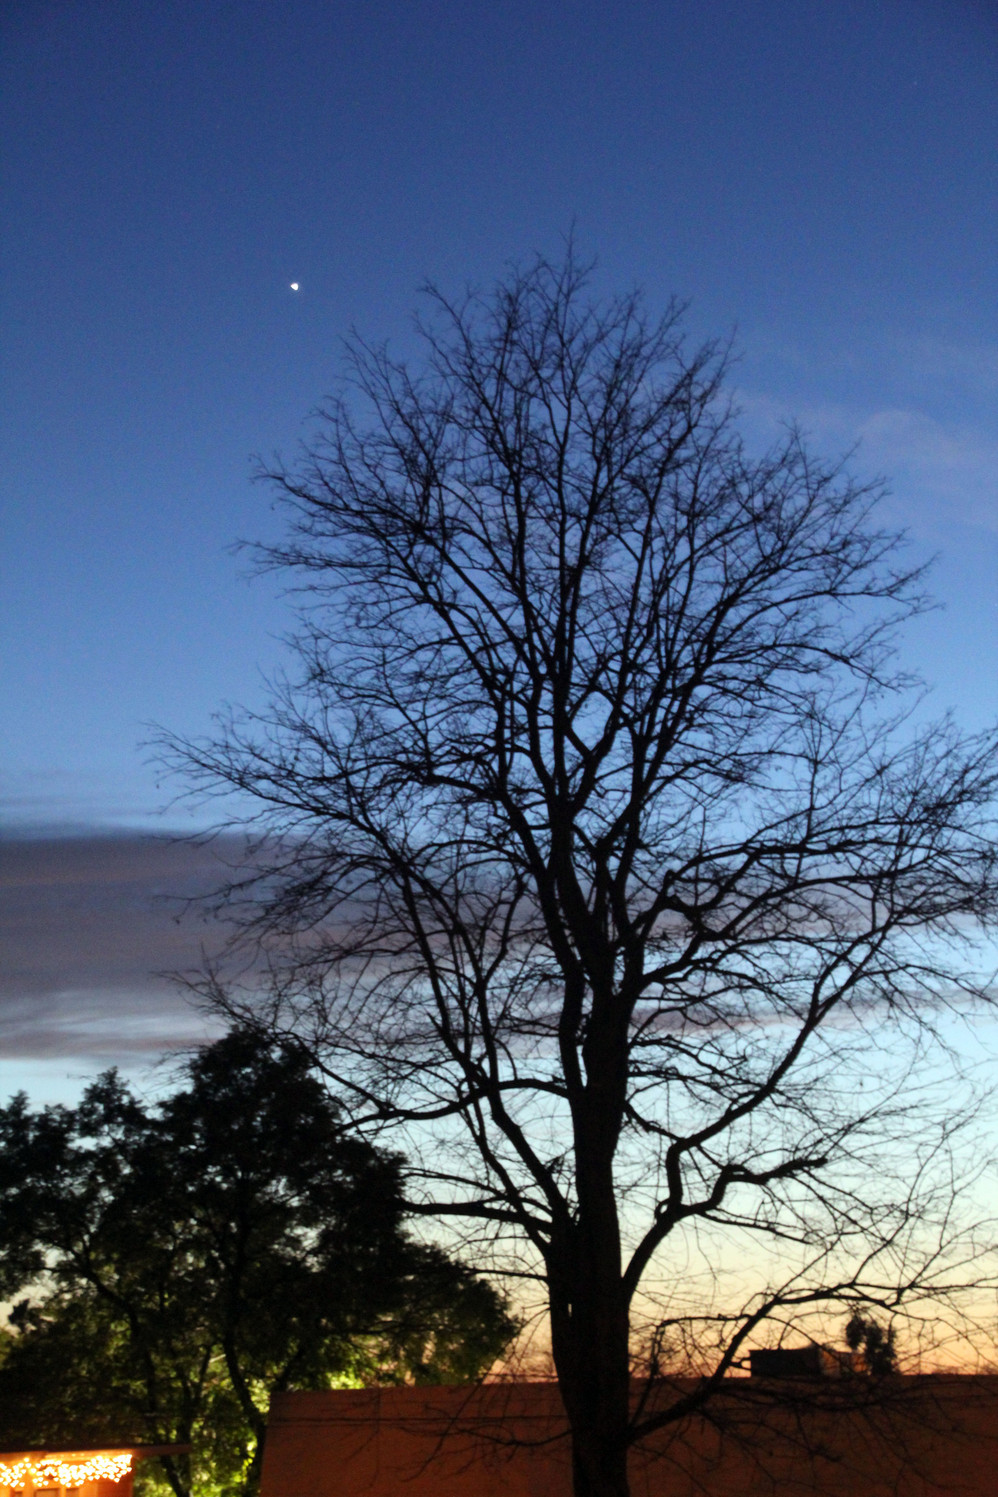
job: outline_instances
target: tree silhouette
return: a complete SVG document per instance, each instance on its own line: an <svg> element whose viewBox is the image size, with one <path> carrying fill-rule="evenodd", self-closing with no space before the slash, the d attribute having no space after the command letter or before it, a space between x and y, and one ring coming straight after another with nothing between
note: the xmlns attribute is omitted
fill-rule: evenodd
<svg viewBox="0 0 998 1497"><path fill-rule="evenodd" d="M856 1312L848 1322L845 1329L845 1339L850 1350L858 1360L862 1370L875 1377L882 1377L897 1370L898 1360L893 1326L889 1326L886 1331L874 1318Z"/></svg>
<svg viewBox="0 0 998 1497"><path fill-rule="evenodd" d="M934 1199L928 1131L945 1146L948 1120L930 1107L917 1067L939 1012L989 996L959 949L996 918L995 734L964 740L950 723L919 729L909 717L912 683L893 663L895 630L923 606L921 574L875 514L880 489L817 457L794 429L760 456L748 452L724 389L724 351L686 348L675 305L655 321L637 294L599 303L571 252L561 265L541 261L456 304L434 291L419 370L355 339L349 388L322 412L317 435L297 466L268 474L291 514L287 542L261 550L262 565L291 573L301 602L295 666L262 716L224 718L214 740L167 748L201 789L253 798L261 834L255 867L225 892L272 963L270 1006L209 974L201 988L221 1008L299 1037L363 1121L406 1129L424 1210L469 1223L546 1295L555 1367L572 1431L577 1497L624 1497L628 1446L702 1406L763 1326L849 1303L887 1307L945 1289L948 1182ZM646 1372L683 1362L698 1378L674 1399L629 1400L629 1374L642 1347ZM734 1301L715 1279L732 1253L756 1281ZM940 1226L921 1268L914 1240Z"/></svg>
<svg viewBox="0 0 998 1497"><path fill-rule="evenodd" d="M177 1497L199 1490L253 1491L259 1479L270 1391L328 1385L331 1378L444 1381L476 1376L500 1354L514 1329L495 1290L457 1262L405 1235L399 1159L350 1134L299 1044L265 1045L249 1031L235 1031L192 1057L186 1085L151 1111L141 1106L112 1071L89 1087L78 1109L29 1110L22 1096L0 1112L0 1282L6 1295L33 1290L10 1317L17 1332L0 1367L0 1406L8 1444L103 1442L195 1443L194 1457L166 1456L161 1464Z"/></svg>

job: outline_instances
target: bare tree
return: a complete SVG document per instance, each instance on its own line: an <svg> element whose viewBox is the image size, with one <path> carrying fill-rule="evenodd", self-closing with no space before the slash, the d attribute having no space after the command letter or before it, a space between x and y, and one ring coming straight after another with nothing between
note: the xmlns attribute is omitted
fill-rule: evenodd
<svg viewBox="0 0 998 1497"><path fill-rule="evenodd" d="M290 539L262 556L300 581L299 673L278 686L267 716L224 720L214 742L178 745L181 762L202 786L252 795L264 830L257 878L229 890L278 963L270 1021L307 1036L318 1062L370 1121L408 1127L426 1210L478 1224L545 1286L555 1367L570 1425L577 1497L624 1497L628 1446L701 1408L762 1328L835 1306L887 1311L955 1286L970 1272L953 1261L950 1183L936 1196L924 1123L944 1146L954 1117L930 1109L921 1059L940 1015L990 998L960 951L998 915L994 812L996 735L964 740L950 724L919 729L893 651L896 628L923 606L920 572L875 517L880 490L813 456L795 429L762 456L749 454L724 391L725 350L685 346L676 305L655 321L638 295L599 303L573 255L513 273L490 294L453 303L435 291L419 372L356 340L351 347L352 381L295 469L268 473L292 512ZM653 1375L692 1333L702 1361L675 1395L628 1396L636 1344ZM741 1299L705 1290L695 1253L715 1272L735 1241Z"/></svg>

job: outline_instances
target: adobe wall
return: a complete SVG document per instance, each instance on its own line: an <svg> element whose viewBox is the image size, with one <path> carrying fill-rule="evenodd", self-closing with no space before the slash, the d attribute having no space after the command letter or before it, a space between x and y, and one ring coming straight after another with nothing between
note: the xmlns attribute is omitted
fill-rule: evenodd
<svg viewBox="0 0 998 1497"><path fill-rule="evenodd" d="M709 1420L692 1420L654 1436L648 1449L631 1454L632 1497L857 1497L994 1497L998 1490L998 1377L891 1378L872 1406L856 1408L856 1393L844 1385L776 1386L753 1379L732 1379ZM401 1388L278 1394L272 1400L260 1497L572 1497L566 1423L555 1385L522 1383L478 1388Z"/></svg>

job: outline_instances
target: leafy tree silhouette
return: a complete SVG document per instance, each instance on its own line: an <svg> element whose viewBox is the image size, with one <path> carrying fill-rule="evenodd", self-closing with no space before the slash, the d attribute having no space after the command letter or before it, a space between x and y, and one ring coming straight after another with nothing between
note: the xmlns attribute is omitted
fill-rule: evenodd
<svg viewBox="0 0 998 1497"><path fill-rule="evenodd" d="M331 1381L466 1381L490 1366L515 1331L500 1294L459 1262L407 1236L399 1158L352 1134L297 1043L267 1044L249 1030L236 1030L191 1057L184 1085L152 1110L143 1106L112 1070L88 1087L79 1107L31 1111L22 1095L0 1112L0 1285L7 1296L31 1291L14 1309L0 1373L0 1419L7 1444L81 1441L196 1443L195 1456L163 1457L162 1468L177 1497L193 1490L253 1491L262 1461L269 1393L276 1388L328 1386Z"/></svg>

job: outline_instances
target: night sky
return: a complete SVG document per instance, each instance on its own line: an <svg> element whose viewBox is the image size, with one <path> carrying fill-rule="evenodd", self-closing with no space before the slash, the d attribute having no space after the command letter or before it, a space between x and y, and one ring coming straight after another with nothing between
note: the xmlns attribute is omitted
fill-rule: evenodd
<svg viewBox="0 0 998 1497"><path fill-rule="evenodd" d="M909 527L917 555L939 552L934 591L945 606L909 633L906 658L938 686L933 704L978 727L998 714L998 214L998 11L991 0L657 0L490 0L269 0L7 0L0 23L3 161L3 572L5 968L0 996L0 1098L23 1083L37 1099L65 1093L111 1059L131 1067L202 1030L159 972L191 964L206 933L161 895L194 892L212 883L211 853L139 839L136 833L190 826L141 748L152 722L197 735L223 700L259 705L289 619L274 578L249 582L232 542L276 534L269 493L250 482L252 453L292 455L308 414L334 386L348 329L406 351L420 283L489 285L509 261L562 253L566 234L597 260L596 289L643 287L656 307L674 293L689 301L692 334L734 336L741 356L732 376L750 441L764 442L794 413L824 453L859 445L853 467L891 479L890 518Z"/></svg>

